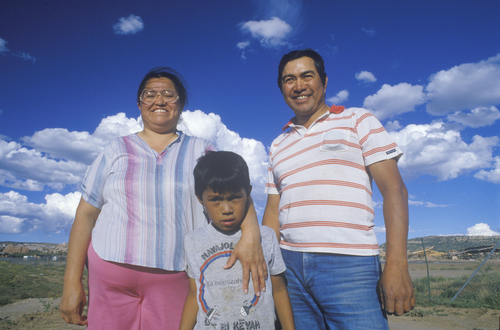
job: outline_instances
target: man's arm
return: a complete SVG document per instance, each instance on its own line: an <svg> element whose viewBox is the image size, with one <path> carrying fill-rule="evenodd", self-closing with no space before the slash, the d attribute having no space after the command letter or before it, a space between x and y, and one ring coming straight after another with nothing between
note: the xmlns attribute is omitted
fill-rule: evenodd
<svg viewBox="0 0 500 330"><path fill-rule="evenodd" d="M87 256L87 251L91 238L92 230L101 210L88 203L82 198L77 209L75 219L70 234L66 268L64 279L63 292L59 306L61 317L68 323L80 325L87 325L86 316L82 315L86 301L86 297L82 283L82 276Z"/></svg>
<svg viewBox="0 0 500 330"><path fill-rule="evenodd" d="M198 306L196 297L197 293L196 282L193 278L189 278L189 290L188 295L184 304L179 330L193 330L196 324L197 320L197 315L199 307Z"/></svg>
<svg viewBox="0 0 500 330"><path fill-rule="evenodd" d="M273 289L273 296L275 308L281 325L283 330L291 330L295 329L294 322L293 314L291 304L285 282L283 272L282 274L271 276L271 280Z"/></svg>
<svg viewBox="0 0 500 330"><path fill-rule="evenodd" d="M274 230L277 236L278 242L280 242L280 235L279 228L280 230L279 219L279 211L280 195L276 194L269 194L268 197L263 217L262 224L269 227Z"/></svg>
<svg viewBox="0 0 500 330"><path fill-rule="evenodd" d="M368 169L383 197L383 211L386 230L386 257L385 266L378 284L378 290L382 302L382 306L388 313L400 315L413 309L415 305L415 295L408 269L407 252L408 220L408 193L399 172L395 158L371 164Z"/></svg>
<svg viewBox="0 0 500 330"><path fill-rule="evenodd" d="M265 261L261 244L261 239L257 216L251 195L249 198L249 206L245 217L241 224L241 229L242 235L238 243L233 251L224 268L227 269L231 268L238 259L243 267L243 292L248 293L249 273L251 273L255 294L260 297L260 290L265 291L265 280L267 277L267 266Z"/></svg>

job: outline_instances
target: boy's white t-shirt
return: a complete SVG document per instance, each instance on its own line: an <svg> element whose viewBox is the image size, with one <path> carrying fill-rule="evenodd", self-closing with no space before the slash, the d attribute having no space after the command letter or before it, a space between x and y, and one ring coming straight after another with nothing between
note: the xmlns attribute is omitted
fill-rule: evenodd
<svg viewBox="0 0 500 330"><path fill-rule="evenodd" d="M241 264L238 260L233 267L227 270L222 269L241 236L241 231L226 233L217 230L209 223L208 225L188 233L185 238L184 246L187 263L186 270L189 276L197 281L197 301L199 309L195 329L215 329L220 330L241 329L274 329L275 311L270 276L266 279L266 292L261 292L261 296L257 297L254 293L252 281L250 280L248 294L243 294L242 277L243 273ZM270 227L260 226L262 246L268 269L268 275L276 275L284 272L286 268L281 255L280 248L275 233Z"/></svg>

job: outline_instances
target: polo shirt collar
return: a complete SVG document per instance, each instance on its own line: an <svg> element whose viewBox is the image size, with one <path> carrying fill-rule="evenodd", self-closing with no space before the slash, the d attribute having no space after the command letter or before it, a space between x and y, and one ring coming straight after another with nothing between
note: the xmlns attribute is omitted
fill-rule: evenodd
<svg viewBox="0 0 500 330"><path fill-rule="evenodd" d="M332 114L339 114L343 112L345 108L346 107L342 106L332 105L329 110L329 113ZM284 131L288 128L294 125L295 125L296 119L296 117L293 117L283 128L282 130Z"/></svg>

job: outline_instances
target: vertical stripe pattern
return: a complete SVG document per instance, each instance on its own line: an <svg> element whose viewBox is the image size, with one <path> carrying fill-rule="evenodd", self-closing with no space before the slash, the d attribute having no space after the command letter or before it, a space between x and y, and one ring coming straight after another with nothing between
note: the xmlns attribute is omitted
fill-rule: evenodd
<svg viewBox="0 0 500 330"><path fill-rule="evenodd" d="M179 137L160 154L152 149L135 134L116 139L106 147L89 168L82 184L82 196L88 203L102 210L92 234L93 246L98 255L104 260L175 271L184 270L185 259L183 249L184 236L188 232L205 224L206 220L201 207L194 194L194 179L192 173L198 159L206 152L215 148L207 141L178 132Z"/></svg>

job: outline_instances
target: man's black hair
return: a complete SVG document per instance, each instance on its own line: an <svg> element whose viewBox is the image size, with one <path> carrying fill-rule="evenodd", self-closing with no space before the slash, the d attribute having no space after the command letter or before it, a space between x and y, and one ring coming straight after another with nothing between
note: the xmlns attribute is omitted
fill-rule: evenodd
<svg viewBox="0 0 500 330"><path fill-rule="evenodd" d="M248 166L242 157L234 152L224 151L210 151L199 159L195 167L193 172L195 180L195 194L201 199L204 191L210 187L215 193L222 194L229 192L238 192L243 188L248 194L250 191L250 182Z"/></svg>
<svg viewBox="0 0 500 330"><path fill-rule="evenodd" d="M305 49L303 50L296 50L284 55L281 60L279 64L279 70L278 78L277 82L281 92L282 90L282 75L284 68L288 62L304 57L309 57L314 61L315 67L319 75L323 85L325 87L327 74L326 76L324 61L321 55L315 51L311 49Z"/></svg>

